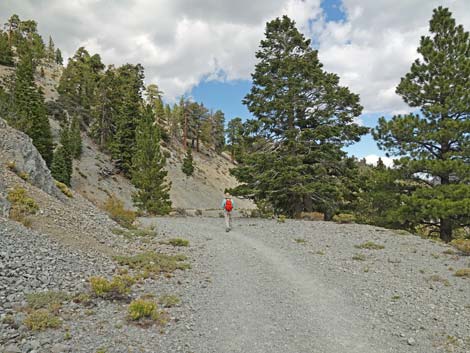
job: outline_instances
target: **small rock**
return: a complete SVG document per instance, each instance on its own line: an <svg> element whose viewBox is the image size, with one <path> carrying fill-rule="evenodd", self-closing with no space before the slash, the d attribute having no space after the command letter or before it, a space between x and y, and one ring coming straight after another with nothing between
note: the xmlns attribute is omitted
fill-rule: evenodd
<svg viewBox="0 0 470 353"><path fill-rule="evenodd" d="M21 353L21 351L16 345L12 344L10 345L8 345L3 352L4 353Z"/></svg>
<svg viewBox="0 0 470 353"><path fill-rule="evenodd" d="M407 341L408 345L413 346L417 343L416 342L414 338L410 337Z"/></svg>

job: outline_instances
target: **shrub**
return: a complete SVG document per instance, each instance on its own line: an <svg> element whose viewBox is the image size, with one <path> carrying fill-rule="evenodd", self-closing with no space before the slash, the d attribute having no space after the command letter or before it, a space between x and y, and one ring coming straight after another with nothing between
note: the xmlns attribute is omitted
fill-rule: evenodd
<svg viewBox="0 0 470 353"><path fill-rule="evenodd" d="M158 310L157 304L154 301L145 299L138 299L131 302L128 309L129 319L135 321L140 321L144 320L144 323L149 324L155 323L163 325L167 322L165 312Z"/></svg>
<svg viewBox="0 0 470 353"><path fill-rule="evenodd" d="M184 270L190 268L190 265L186 263L181 263L187 258L183 255L176 255L172 256L154 252L147 252L131 256L117 256L113 258L121 265L127 265L132 269L146 271L150 273L172 272L178 269Z"/></svg>
<svg viewBox="0 0 470 353"><path fill-rule="evenodd" d="M180 304L181 300L177 296L173 295L164 295L159 298L159 304L163 305L162 306L167 308L176 306L176 305Z"/></svg>
<svg viewBox="0 0 470 353"><path fill-rule="evenodd" d="M79 304L83 304L81 305L87 306L91 304L91 298L89 294L85 293L77 293L72 299L73 302Z"/></svg>
<svg viewBox="0 0 470 353"><path fill-rule="evenodd" d="M451 241L451 245L453 246L461 252L466 255L470 255L470 240L468 239L459 239Z"/></svg>
<svg viewBox="0 0 470 353"><path fill-rule="evenodd" d="M31 221L28 216L36 213L39 209L39 208L35 200L27 196L26 189L16 186L8 192L7 199L11 204L10 215L9 213L10 218L14 220L22 223L26 226L31 226Z"/></svg>
<svg viewBox="0 0 470 353"><path fill-rule="evenodd" d="M454 275L458 277L465 277L470 278L470 268L463 268L465 269L460 269L456 271Z"/></svg>
<svg viewBox="0 0 470 353"><path fill-rule="evenodd" d="M443 285L447 287L451 285L449 281L449 280L446 279L438 275L433 275L429 277L429 280L435 282L439 282L443 284Z"/></svg>
<svg viewBox="0 0 470 353"><path fill-rule="evenodd" d="M29 174L23 171L19 172L16 174L22 179L25 181L28 181L30 177L29 178Z"/></svg>
<svg viewBox="0 0 470 353"><path fill-rule="evenodd" d="M352 257L353 260L360 261L364 261L366 260L366 256L363 254L354 254Z"/></svg>
<svg viewBox="0 0 470 353"><path fill-rule="evenodd" d="M55 185L59 188L62 193L68 197L71 198L73 197L73 195L70 189L64 183L57 181L55 181Z"/></svg>
<svg viewBox="0 0 470 353"><path fill-rule="evenodd" d="M26 300L29 306L33 309L50 308L55 305L60 306L63 302L67 301L71 298L67 293L59 291L47 291L43 292L30 293L26 295Z"/></svg>
<svg viewBox="0 0 470 353"><path fill-rule="evenodd" d="M119 235L123 235L125 237L130 239L136 237L154 237L158 234L153 230L147 229L130 229L112 228L111 231L115 234Z"/></svg>
<svg viewBox="0 0 470 353"><path fill-rule="evenodd" d="M189 241L181 238L173 238L171 239L170 239L166 242L169 244L176 247L185 247L189 246Z"/></svg>
<svg viewBox="0 0 470 353"><path fill-rule="evenodd" d="M17 172L16 163L15 161L9 161L6 163L6 167L11 171L16 173Z"/></svg>
<svg viewBox="0 0 470 353"><path fill-rule="evenodd" d="M39 309L33 311L29 313L27 317L25 318L24 323L28 329L36 331L43 330L50 328L56 328L61 326L61 320L56 316L51 313L46 309Z"/></svg>
<svg viewBox="0 0 470 353"><path fill-rule="evenodd" d="M132 225L136 218L135 212L125 209L123 201L119 200L116 196L112 195L107 200L104 206L105 211L108 212L111 218L122 226L126 228L132 228Z"/></svg>
<svg viewBox="0 0 470 353"><path fill-rule="evenodd" d="M130 276L124 275L122 276L116 276L110 281L103 277L91 277L90 280L91 290L96 296L109 299L122 297L130 293L131 287L135 282L135 279Z"/></svg>
<svg viewBox="0 0 470 353"><path fill-rule="evenodd" d="M340 223L352 223L356 221L356 219L354 215L352 214L342 213L344 214L338 214L334 216L333 216L332 220L335 222Z"/></svg>
<svg viewBox="0 0 470 353"><path fill-rule="evenodd" d="M280 223L285 223L286 219L286 216L284 215L279 215L277 219L277 222Z"/></svg>
<svg viewBox="0 0 470 353"><path fill-rule="evenodd" d="M306 242L306 240L301 238L298 238L294 239L295 242L299 244L305 244Z"/></svg>
<svg viewBox="0 0 470 353"><path fill-rule="evenodd" d="M371 241L370 241L363 243L359 245L355 245L356 248L361 249L377 250L384 249L384 246L379 244L377 244Z"/></svg>

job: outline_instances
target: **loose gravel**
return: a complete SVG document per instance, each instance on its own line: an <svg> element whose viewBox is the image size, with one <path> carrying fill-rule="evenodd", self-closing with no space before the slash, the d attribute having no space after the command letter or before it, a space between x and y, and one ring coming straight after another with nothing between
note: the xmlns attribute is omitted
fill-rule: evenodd
<svg viewBox="0 0 470 353"><path fill-rule="evenodd" d="M63 323L60 328L37 332L29 331L23 323L26 293L48 290L61 290L69 293L88 292L88 277L96 274L110 278L119 271L119 266L107 255L67 245L0 217L0 352L108 352L256 353L261 352L285 353L402 352L470 352L470 280L453 276L456 270L470 266L470 258L451 253L450 247L413 236L369 226L323 222L289 221L278 223L274 220L236 219L233 231L225 234L222 218L176 217L140 219L144 226L157 227L158 237L148 240L111 239L114 245L132 253L152 249L170 253L185 253L189 258L192 269L153 279L147 279L135 285L128 300L113 301L94 298L90 306L71 302L64 303L59 313ZM181 305L167 309L169 322L163 326L140 327L128 321L126 313L128 302L145 294L151 294L157 297L166 294L181 297ZM188 239L191 246L178 248L161 244L162 240L175 237ZM383 249L365 249L356 247L367 242L383 245Z"/></svg>

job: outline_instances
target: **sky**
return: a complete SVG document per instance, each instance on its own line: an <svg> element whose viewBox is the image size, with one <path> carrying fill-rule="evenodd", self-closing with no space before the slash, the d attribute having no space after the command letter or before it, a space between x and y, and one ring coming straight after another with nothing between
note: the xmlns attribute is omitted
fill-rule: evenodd
<svg viewBox="0 0 470 353"><path fill-rule="evenodd" d="M374 127L380 116L390 117L394 114L411 111L395 92L399 79L408 72L412 62L419 56L416 51L421 36L427 34L433 8L444 6L450 9L458 23L470 31L470 0L218 0L0 0L0 20L4 23L11 14L16 13L23 19L35 19L39 25L39 31L46 39L50 34L67 59L81 46L85 46L91 54L99 53L105 64L141 63L145 68L147 84L156 83L164 93L167 101L172 102L182 95L190 97L211 109L224 111L227 120L239 116L244 119L252 117L241 101L251 88L251 74L256 63L255 53L263 36L266 22L284 14L294 19L300 31L311 39L325 70L339 75L341 84L349 87L352 92L359 93L364 110L358 121L365 126ZM348 153L372 162L384 154L369 135L356 144L347 148Z"/></svg>

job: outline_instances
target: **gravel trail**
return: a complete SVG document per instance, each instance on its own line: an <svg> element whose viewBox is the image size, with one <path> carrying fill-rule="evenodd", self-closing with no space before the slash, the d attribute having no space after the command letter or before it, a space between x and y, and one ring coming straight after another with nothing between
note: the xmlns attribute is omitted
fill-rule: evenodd
<svg viewBox="0 0 470 353"><path fill-rule="evenodd" d="M188 218L170 219L157 219L158 229L178 234L190 240L194 259L193 285L187 287L186 301L190 302L192 310L190 330L183 332L175 330L166 341L178 343L167 350L201 353L263 352L330 353L357 352L470 352L470 335L468 301L469 281L455 278L446 266L465 267L469 260L465 257L441 255L448 247L412 236L363 225L340 225L332 223L288 221L284 224L263 220L239 219L231 233L225 233L221 219ZM385 244L384 250L358 250L355 245L370 241ZM430 281L427 276L442 272L442 281ZM351 258L357 253L363 253L366 261L356 261ZM146 219L143 223L152 224L153 220ZM442 284L446 278L449 284Z"/></svg>

